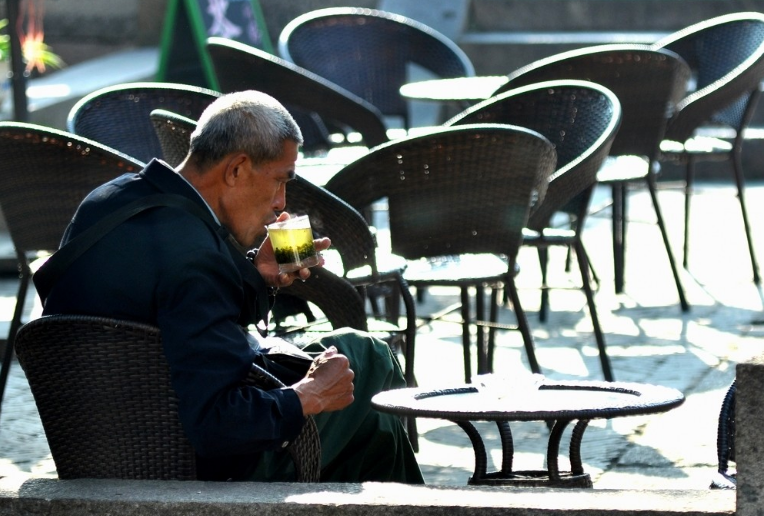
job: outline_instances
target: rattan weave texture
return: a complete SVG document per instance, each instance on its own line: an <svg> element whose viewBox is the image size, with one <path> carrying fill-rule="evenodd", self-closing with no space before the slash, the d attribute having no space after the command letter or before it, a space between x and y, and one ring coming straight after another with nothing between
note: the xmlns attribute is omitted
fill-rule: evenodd
<svg viewBox="0 0 764 516"><path fill-rule="evenodd" d="M409 80L407 67L412 64L419 65L441 78L461 77L474 75L474 67L464 52L452 41L430 27L403 16L382 11L348 7L315 10L298 17L285 26L279 38L279 53L283 58L311 71L367 100L385 115L403 117L408 128L407 104L398 91Z"/></svg>
<svg viewBox="0 0 764 516"><path fill-rule="evenodd" d="M67 122L67 129L71 132L97 141L144 162L148 162L153 158L162 158L162 150L152 127L149 117L150 112L155 109L164 109L196 120L205 108L218 97L220 93L194 86L171 83L127 83L100 89L84 97L71 108Z"/></svg>
<svg viewBox="0 0 764 516"><path fill-rule="evenodd" d="M165 160L170 166L175 167L179 165L185 158L188 153L190 145L190 137L196 126L196 121L173 112L161 109L157 109L150 112L149 117L161 147L161 151Z"/></svg>
<svg viewBox="0 0 764 516"><path fill-rule="evenodd" d="M689 65L696 81L695 88L679 104L676 112L669 122L666 138L682 142L691 136L698 127L707 122L721 123L735 127L744 112L748 97L753 90L757 90L764 75L764 14L749 12L720 16L685 28L656 42L653 47L671 50L681 56Z"/></svg>
<svg viewBox="0 0 764 516"><path fill-rule="evenodd" d="M540 230L549 227L551 218L556 212L564 211L582 220L588 206L590 191L596 183L597 173L607 155L620 123L621 114L619 101L611 91L594 83L583 81L562 80L539 83L509 91L487 100L467 110L444 124L451 127L477 123L495 123L510 124L528 128L542 134L554 144L557 155L557 167L550 176L545 198L533 208L528 223L529 229Z"/></svg>
<svg viewBox="0 0 764 516"><path fill-rule="evenodd" d="M195 454L183 431L177 414L178 401L170 383L169 368L164 357L159 329L145 324L108 318L78 315L57 315L39 318L22 327L16 341L16 351L31 387L56 467L59 479L98 478L192 480L196 478ZM320 467L320 445L315 424L304 425L302 434L289 446L299 453L295 459L300 481L317 481Z"/></svg>
<svg viewBox="0 0 764 516"><path fill-rule="evenodd" d="M345 132L352 130L361 134L365 145L371 147L388 141L385 125L378 109L365 100L314 73L258 49L230 40L215 37L208 39L207 46L221 89L225 93L250 89L261 91L274 97L287 107L300 125L304 139L303 150L311 151L332 146L326 133L327 129L323 122L331 122Z"/></svg>

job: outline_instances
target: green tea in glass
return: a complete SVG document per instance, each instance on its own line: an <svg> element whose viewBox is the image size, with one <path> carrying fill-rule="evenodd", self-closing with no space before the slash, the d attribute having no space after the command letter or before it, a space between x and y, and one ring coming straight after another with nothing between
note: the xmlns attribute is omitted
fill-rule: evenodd
<svg viewBox="0 0 764 516"><path fill-rule="evenodd" d="M318 264L320 256L314 248L313 237L309 219L307 215L290 218L284 221L271 224L267 226L268 233L274 252L281 273L295 271L302 268L312 267Z"/></svg>

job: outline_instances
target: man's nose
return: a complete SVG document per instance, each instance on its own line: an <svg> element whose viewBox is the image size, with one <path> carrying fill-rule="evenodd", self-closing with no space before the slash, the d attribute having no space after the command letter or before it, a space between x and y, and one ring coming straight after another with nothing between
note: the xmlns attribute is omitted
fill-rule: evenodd
<svg viewBox="0 0 764 516"><path fill-rule="evenodd" d="M274 199L274 203L273 208L277 211L282 211L285 209L286 201L286 186L282 185L276 195Z"/></svg>

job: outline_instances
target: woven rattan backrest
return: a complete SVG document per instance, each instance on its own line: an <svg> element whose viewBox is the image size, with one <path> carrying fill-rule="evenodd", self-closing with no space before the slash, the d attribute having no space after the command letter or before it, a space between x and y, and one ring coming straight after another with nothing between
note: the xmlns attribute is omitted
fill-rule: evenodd
<svg viewBox="0 0 764 516"><path fill-rule="evenodd" d="M548 226L552 215L559 210L568 212L583 218L588 205L590 192L596 183L597 173L608 154L610 146L618 130L620 115L619 103L614 94L602 86L585 81L561 80L534 84L503 93L474 106L445 124L451 126L473 123L505 123L529 128L542 134L554 144L557 154L557 168L550 177L546 197L533 210L527 226L533 229L541 229Z"/></svg>
<svg viewBox="0 0 764 516"><path fill-rule="evenodd" d="M315 145L311 127L316 115L339 126L351 129L361 134L366 145L372 147L388 141L382 115L377 108L363 99L315 74L290 62L253 47L227 39L214 37L207 40L207 48L213 63L220 88L224 93L249 89L261 91L275 97L289 109L302 129L304 141L303 149L310 151ZM325 135L321 135L324 146L328 146Z"/></svg>
<svg viewBox="0 0 764 516"><path fill-rule="evenodd" d="M737 129L741 128L749 97L764 78L764 14L753 12L731 14L713 18L678 31L655 43L654 47L672 50L681 56L690 65L696 84L696 88L679 103L678 111L669 122L667 137L679 141L687 139L699 125L710 122L722 123Z"/></svg>
<svg viewBox="0 0 764 516"><path fill-rule="evenodd" d="M483 124L443 129L429 134L394 141L374 149L336 174L325 187L359 210L379 199L387 198L391 237L392 251L408 259L481 252L501 253L515 257L521 241L521 232L527 221L529 209L535 196L543 197L547 179L555 169L555 153L551 144L546 138L528 129L496 124Z"/></svg>
<svg viewBox="0 0 764 516"><path fill-rule="evenodd" d="M88 193L96 187L125 173L137 173L142 167L141 163L90 140L65 132L31 124L4 122L0 124L0 202L12 241L19 254L42 250L51 251L57 250L65 229L80 203Z"/></svg>
<svg viewBox="0 0 764 516"><path fill-rule="evenodd" d="M441 78L474 76L474 68L466 55L454 42L427 26L406 17L382 11L348 7L322 9L299 16L284 27L279 39L279 52L283 58L311 71L365 99L387 116L407 117L407 106L398 89L409 80L407 68L412 64L419 65Z"/></svg>
<svg viewBox="0 0 764 516"><path fill-rule="evenodd" d="M495 93L500 93L523 86L544 81L563 79L574 79L590 81L604 86L616 94L621 105L622 113L621 123L610 150L610 155L641 155L653 159L657 157L659 147L664 135L668 118L684 95L690 75L690 68L676 53L663 49L653 49L649 46L629 44L612 44L584 48L562 53L534 62L515 71L509 75L509 81Z"/></svg>
<svg viewBox="0 0 764 516"><path fill-rule="evenodd" d="M32 321L20 329L15 342L17 356L29 382L42 422L58 474L61 479L84 478L157 479L191 480L196 477L194 452L184 435L177 413L178 401L170 383L169 369L163 354L159 329L143 324L89 316L62 315L43 317Z"/></svg>
<svg viewBox="0 0 764 516"><path fill-rule="evenodd" d="M190 138L191 134L196 127L196 121L169 111L158 109L151 112L149 116L160 144L165 161L174 168L183 161L187 155L190 147Z"/></svg>
<svg viewBox="0 0 764 516"><path fill-rule="evenodd" d="M164 109L192 119L196 121L205 108L221 94L214 91L194 86L170 83L128 83L100 89L86 96L76 103L70 111L67 122L67 129L71 132L92 139L144 162L162 157L162 150L149 118L149 113L155 109Z"/></svg>

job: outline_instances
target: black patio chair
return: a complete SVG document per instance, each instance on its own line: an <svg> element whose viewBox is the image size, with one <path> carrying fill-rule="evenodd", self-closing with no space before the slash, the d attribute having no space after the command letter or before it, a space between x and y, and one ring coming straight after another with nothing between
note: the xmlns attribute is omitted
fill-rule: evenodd
<svg viewBox="0 0 764 516"><path fill-rule="evenodd" d="M754 282L759 285L760 277L745 200L744 174L741 156L745 130L751 120L760 95L760 85L764 77L764 14L756 12L745 12L720 16L692 25L656 42L653 46L670 50L680 55L691 67L695 86L679 104L668 124L664 141L661 145L661 159L685 165L685 208L683 265L688 268L690 201L694 184L695 163L706 160L731 161L750 257ZM732 130L733 136L728 139L702 135L703 129L720 127Z"/></svg>
<svg viewBox="0 0 764 516"><path fill-rule="evenodd" d="M207 40L206 48L212 60L220 88L224 93L252 89L267 93L283 103L295 118L303 133L303 151L314 152L349 143L348 137L352 131L361 135L361 141L351 142L371 147L388 141L382 114L365 100L319 76L290 62L253 47L224 38L212 37ZM333 128L344 137L337 144L330 139Z"/></svg>
<svg viewBox="0 0 764 516"><path fill-rule="evenodd" d="M497 124L481 124L439 129L429 134L397 140L375 148L340 171L326 184L326 188L360 211L380 199L387 198L392 252L409 260L403 276L410 285L417 288L437 285L458 287L461 292L462 337L465 379L471 381L471 328L478 322L477 343L478 373L488 372L490 362L485 345L484 293L487 287L491 290L490 323L496 323L498 314L497 288L507 288L523 339L530 367L535 372L539 372L531 333L514 284L515 265L524 227L534 199L543 199L548 178L554 169L556 157L550 141L537 133L523 128ZM471 315L470 291L475 288L476 316Z"/></svg>
<svg viewBox="0 0 764 516"><path fill-rule="evenodd" d="M121 84L100 89L85 96L73 106L69 113L67 121L67 131L99 142L146 163L153 158L162 158L162 150L149 118L149 113L155 109L164 109L192 119L196 121L205 108L221 95L217 92L194 86L172 83L143 82Z"/></svg>
<svg viewBox="0 0 764 516"><path fill-rule="evenodd" d="M546 195L542 201L532 208L523 237L522 245L533 246L538 252L542 275L541 315L545 321L548 302L547 265L549 247L560 246L573 250L577 258L604 377L610 382L614 379L605 343L605 337L600 325L589 277L590 269L588 256L582 241L582 235L593 189L597 182L597 174L608 154L619 127L621 116L620 102L612 92L600 85L585 81L561 80L537 83L505 92L476 105L444 124L451 127L477 123L500 123L526 127L543 135L554 145L557 155L556 169L549 175ZM556 228L553 224L553 216L565 213L571 220L571 229Z"/></svg>
<svg viewBox="0 0 764 516"><path fill-rule="evenodd" d="M441 78L474 76L474 67L465 53L452 41L430 27L403 16L378 10L346 7L315 10L299 16L285 26L279 37L279 53L283 58L324 78L364 99L380 110L384 116L402 118L404 128L410 128L408 105L399 92L401 86L410 81L409 72L411 65L418 65Z"/></svg>
<svg viewBox="0 0 764 516"><path fill-rule="evenodd" d="M29 382L60 479L101 478L156 480L193 480L197 478L195 454L183 431L178 415L178 401L170 382L170 373L162 348L160 331L156 327L136 322L81 315L52 315L31 321L20 329L15 345L19 361ZM309 417L299 436L288 447L296 468L298 482L315 482L319 480L321 448L314 420ZM253 371L242 383L269 389L283 386L279 380L253 364Z"/></svg>
<svg viewBox="0 0 764 516"><path fill-rule="evenodd" d="M689 67L676 53L663 49L653 49L649 46L628 44L611 44L584 48L558 54L532 63L509 74L507 84L501 87L496 93L547 80L566 79L586 80L603 85L615 93L622 107L622 120L610 150L609 158L597 176L598 183L610 185L612 197L612 221L615 291L621 294L624 284L626 230L629 188L637 184L646 185L650 194L657 221L663 240L683 311L689 310L657 195L656 179L659 169L660 143L663 139L668 118L685 92L690 74Z"/></svg>
<svg viewBox="0 0 764 516"><path fill-rule="evenodd" d="M1 122L0 127L0 203L15 250L18 262L19 284L0 373L0 408L13 356L14 339L21 325L29 283L33 270L39 262L40 253L51 253L57 250L65 230L81 201L94 188L125 173L137 173L144 165L138 161L93 141L65 132L33 124L10 122Z"/></svg>

